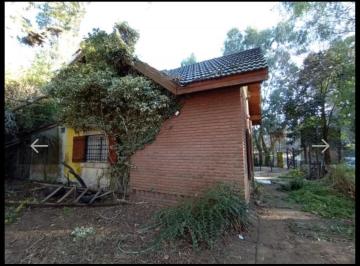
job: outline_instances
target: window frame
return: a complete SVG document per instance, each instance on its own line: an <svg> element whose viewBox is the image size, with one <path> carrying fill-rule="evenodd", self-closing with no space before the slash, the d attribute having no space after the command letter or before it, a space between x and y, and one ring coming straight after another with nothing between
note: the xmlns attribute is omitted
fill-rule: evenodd
<svg viewBox="0 0 360 266"><path fill-rule="evenodd" d="M96 134L86 135L85 146L85 163L106 163L108 162L109 150L109 143L105 135L100 133ZM94 144L91 145L95 146L99 145L100 147L98 148L92 147L93 149L89 155L89 138L93 138L91 137L100 137L101 139L100 144L96 144L97 139Z"/></svg>

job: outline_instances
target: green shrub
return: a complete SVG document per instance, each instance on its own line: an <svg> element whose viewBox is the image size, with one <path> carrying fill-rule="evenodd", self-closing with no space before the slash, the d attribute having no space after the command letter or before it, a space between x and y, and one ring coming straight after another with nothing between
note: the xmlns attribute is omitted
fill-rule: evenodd
<svg viewBox="0 0 360 266"><path fill-rule="evenodd" d="M10 224L16 221L18 217L18 213L14 210L17 208L13 207L6 207L5 210L5 224Z"/></svg>
<svg viewBox="0 0 360 266"><path fill-rule="evenodd" d="M290 183L290 188L291 192L293 190L297 190L303 187L304 185L304 179L302 177L298 177L296 178L291 180Z"/></svg>
<svg viewBox="0 0 360 266"><path fill-rule="evenodd" d="M353 219L355 214L355 205L353 200L343 196L343 195L338 193L330 186L325 182L321 180L317 180L315 181L309 181L305 182L303 187L295 191L291 191L289 195L290 200L300 204L303 206L303 210L317 214L324 217L331 218L336 218Z"/></svg>
<svg viewBox="0 0 360 266"><path fill-rule="evenodd" d="M294 177L296 178L292 178L287 184L282 184L281 186L282 190L291 191L297 190L302 188L303 187L305 182L304 178L300 177Z"/></svg>
<svg viewBox="0 0 360 266"><path fill-rule="evenodd" d="M200 198L186 200L174 207L170 207L162 210L155 215L155 220L161 229L157 241L159 243L163 241L172 241L178 239L185 239L192 243L193 248L197 248L202 242L212 248L215 240L226 230L231 229L244 230L248 222L247 217L247 206L237 191L228 185L220 184L205 192Z"/></svg>
<svg viewBox="0 0 360 266"><path fill-rule="evenodd" d="M355 199L355 169L352 168L344 164L337 164L339 165L331 166L328 175L327 174L326 179L330 184L332 188L333 188L340 193L344 195L353 199Z"/></svg>
<svg viewBox="0 0 360 266"><path fill-rule="evenodd" d="M23 201L22 201L20 205L19 206L15 208L14 206L7 207L6 205L5 209L5 224L10 224L15 222L21 216L22 212L24 209L26 204L29 200L28 199Z"/></svg>
<svg viewBox="0 0 360 266"><path fill-rule="evenodd" d="M290 178L288 179L297 178L305 178L306 176L306 172L304 170L300 169L294 169L292 170L291 170L287 173L279 176L279 178Z"/></svg>

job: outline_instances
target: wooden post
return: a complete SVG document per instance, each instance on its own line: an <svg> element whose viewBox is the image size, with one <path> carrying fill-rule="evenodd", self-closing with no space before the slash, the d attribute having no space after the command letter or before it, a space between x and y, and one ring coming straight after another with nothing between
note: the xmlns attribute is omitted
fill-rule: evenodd
<svg viewBox="0 0 360 266"><path fill-rule="evenodd" d="M287 169L289 169L289 161L288 148L286 148L286 159L287 165Z"/></svg>
<svg viewBox="0 0 360 266"><path fill-rule="evenodd" d="M311 166L312 160L311 153L311 149L312 149L310 145L308 150L309 154L308 158L309 172L309 177L311 178L312 177Z"/></svg>
<svg viewBox="0 0 360 266"><path fill-rule="evenodd" d="M320 173L319 169L320 171L319 160L319 149L316 149L316 179L319 179L320 177Z"/></svg>
<svg viewBox="0 0 360 266"><path fill-rule="evenodd" d="M293 166L294 170L296 167L295 154L295 150L296 149L292 148L292 154Z"/></svg>

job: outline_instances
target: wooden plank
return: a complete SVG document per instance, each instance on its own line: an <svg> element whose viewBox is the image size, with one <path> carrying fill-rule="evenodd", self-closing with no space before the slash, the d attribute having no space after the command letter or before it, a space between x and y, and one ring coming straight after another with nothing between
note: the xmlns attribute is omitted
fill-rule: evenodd
<svg viewBox="0 0 360 266"><path fill-rule="evenodd" d="M112 193L113 193L113 191L110 191L106 192L98 196L97 198L100 198Z"/></svg>
<svg viewBox="0 0 360 266"><path fill-rule="evenodd" d="M42 185L48 187L57 187L61 184L42 183L44 182L35 181L30 182L32 183ZM76 186L77 190L83 190L88 188L85 187L77 187ZM99 191L94 189L89 188L89 190L87 191L95 192ZM65 189L66 188L72 188L72 186L67 186L63 185Z"/></svg>
<svg viewBox="0 0 360 266"><path fill-rule="evenodd" d="M47 203L49 202L43 203L24 203L26 205L24 206L39 207L104 207L121 205L128 204L140 204L140 203L124 201L120 201L116 202L98 204L94 204L90 205L83 203L76 203L78 204L70 203ZM23 202L19 201L7 201L6 200L5 205L17 206L23 203Z"/></svg>
<svg viewBox="0 0 360 266"><path fill-rule="evenodd" d="M59 191L63 188L64 188L64 186L60 186L56 189L43 200L40 202L44 203L53 196Z"/></svg>
<svg viewBox="0 0 360 266"><path fill-rule="evenodd" d="M258 83L263 81L268 78L268 69L264 68L259 70L243 73L233 75L219 78L206 80L192 83L188 85L178 88L177 95L187 94L189 93L208 90L237 85L247 85L253 83Z"/></svg>
<svg viewBox="0 0 360 266"><path fill-rule="evenodd" d="M180 86L169 77L154 68L147 64L139 60L134 60L134 62L132 65L135 69L146 76L151 79L155 82L167 89L171 92L176 95L177 93L177 88Z"/></svg>
<svg viewBox="0 0 360 266"><path fill-rule="evenodd" d="M74 192L74 191L76 187L72 187L64 196L57 201L57 203L60 203L61 202L66 198L73 192Z"/></svg>
<svg viewBox="0 0 360 266"><path fill-rule="evenodd" d="M92 204L98 196L98 195L103 191L99 190L90 201L88 204Z"/></svg>
<svg viewBox="0 0 360 266"><path fill-rule="evenodd" d="M89 190L89 188L86 188L73 202L73 203L77 203L83 195L85 195Z"/></svg>

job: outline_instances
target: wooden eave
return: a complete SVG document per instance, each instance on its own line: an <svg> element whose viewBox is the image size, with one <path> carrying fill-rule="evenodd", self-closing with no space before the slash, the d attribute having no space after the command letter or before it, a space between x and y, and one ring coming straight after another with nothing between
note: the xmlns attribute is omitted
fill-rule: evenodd
<svg viewBox="0 0 360 266"><path fill-rule="evenodd" d="M248 103L249 107L250 121L251 119L253 125L257 125L261 124L261 84L259 83L251 83L253 84L248 84Z"/></svg>
<svg viewBox="0 0 360 266"><path fill-rule="evenodd" d="M177 90L179 86L180 85L175 82L168 76L164 74L147 64L139 60L134 60L132 64L131 64L133 68L144 75L165 88L174 94L177 95Z"/></svg>
<svg viewBox="0 0 360 266"><path fill-rule="evenodd" d="M195 82L188 85L182 87L178 89L177 95L187 94L189 93L202 91L237 85L246 85L252 83L261 82L268 78L268 68L263 68L263 69L247 72L219 78Z"/></svg>

